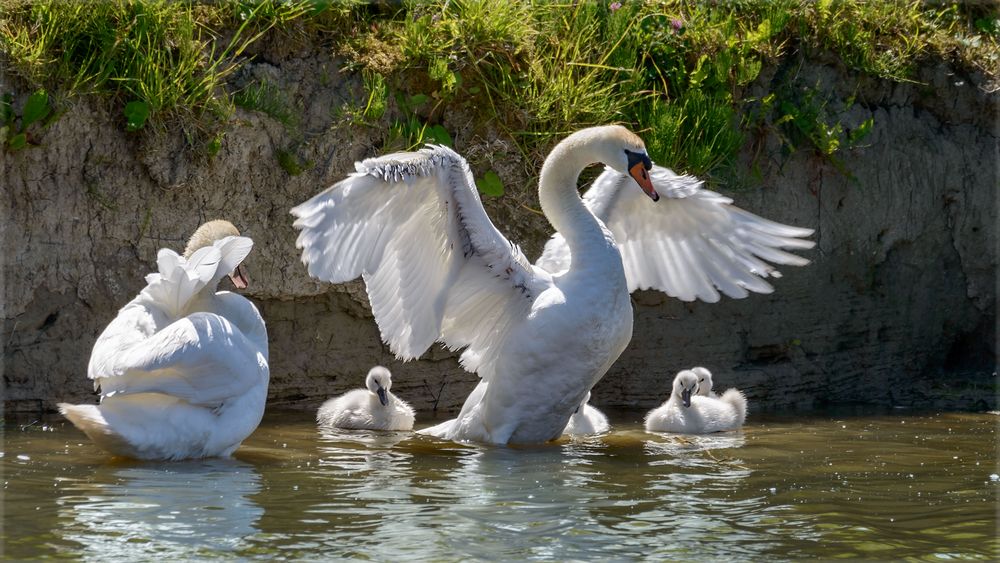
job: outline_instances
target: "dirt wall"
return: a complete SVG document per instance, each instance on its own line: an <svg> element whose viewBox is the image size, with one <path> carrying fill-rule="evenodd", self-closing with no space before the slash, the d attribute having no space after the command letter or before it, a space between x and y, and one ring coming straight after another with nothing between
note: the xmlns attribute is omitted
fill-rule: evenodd
<svg viewBox="0 0 1000 563"><path fill-rule="evenodd" d="M806 268L785 268L773 294L711 304L686 304L649 291L634 295L636 321L632 344L594 390L593 401L602 406L650 407L665 399L676 370L702 364L715 371L717 387L737 386L746 391L754 408L803 408L844 401L904 406L992 407L996 406L997 94L982 91L975 77L957 76L943 66L923 69L915 84L892 84L854 76L831 64L816 62L798 70L831 94L857 97L845 116L848 126L875 117L868 144L841 156L849 174L805 150L786 156L775 134L764 135L760 160L763 187L729 193L739 206L774 220L816 229L817 248L803 253L814 262ZM98 333L140 289L160 247L180 248L193 229L206 219L228 218L256 242L247 264L253 285L245 294L257 303L268 325L271 356L270 404L313 408L329 396L360 385L369 366L381 362L394 371L394 390L423 412L456 410L476 380L457 365L456 355L436 348L420 360L399 364L381 342L360 283L333 286L310 280L298 259L289 209L352 170L354 161L380 152L380 130L347 126L335 116L337 106L363 95L357 77L337 72L338 62L319 53L246 65L237 81L265 76L284 90L303 118L294 132L264 115L239 110L215 157L187 149L184 131L125 133L121 118L96 101L76 100L40 137L41 146L0 154L0 309L4 405L11 410L51 409L57 401L95 401L85 366ZM535 257L551 230L544 220L520 207L536 201L529 189L486 202L499 227ZM460 113L445 120L459 152L490 153L496 170L520 170L520 157L499 139L467 135ZM291 147L312 167L293 177L277 165L276 152ZM0 68L0 91L14 91L20 104L29 92L17 78ZM756 87L765 91L775 73L765 74ZM531 182L513 172L508 185Z"/></svg>

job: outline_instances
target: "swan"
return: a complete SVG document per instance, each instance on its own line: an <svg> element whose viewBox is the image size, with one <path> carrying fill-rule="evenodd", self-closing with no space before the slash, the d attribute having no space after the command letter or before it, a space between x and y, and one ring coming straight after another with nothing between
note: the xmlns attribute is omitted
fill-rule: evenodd
<svg viewBox="0 0 1000 563"><path fill-rule="evenodd" d="M147 286L123 308L95 342L87 372L101 396L99 405L58 404L60 412L100 447L115 455L150 460L172 460L230 455L258 426L264 410L269 378L267 331L257 308L247 299L229 291L216 291L219 280L228 274L237 288L247 288L247 279L241 265L254 243L227 221L217 220L203 224L194 232L182 256L169 249L160 249L157 259L158 272L146 276Z"/></svg>
<svg viewBox="0 0 1000 563"><path fill-rule="evenodd" d="M570 435L579 435L598 434L603 433L609 430L610 426L606 416L598 409L588 404L591 396L589 391L577 409L570 418L568 424L562 433Z"/></svg>
<svg viewBox="0 0 1000 563"><path fill-rule="evenodd" d="M481 377L456 418L420 432L445 439L499 444L540 443L558 438L587 393L624 350L632 335L631 291L649 286L686 300L719 300L715 286L734 298L773 290L762 278L779 275L759 257L781 264L807 264L806 260L777 247L810 248L813 243L798 239L813 232L774 223L728 205L732 201L701 188L698 180L653 165L641 139L624 127L611 125L578 130L557 144L541 167L538 192L541 209L557 232L535 265L492 224L483 207L467 162L450 148L430 145L419 151L392 154L355 163L356 172L290 210L299 233L296 244L311 276L337 284L362 277L382 339L403 362L420 356L437 340L452 349L464 348L460 363ZM607 167L582 200L576 182L583 168L598 161Z"/></svg>
<svg viewBox="0 0 1000 563"><path fill-rule="evenodd" d="M695 395L712 397L717 399L718 395L712 391L713 385L714 385L711 372L705 367L697 366L699 367L693 367L689 370L698 377L698 384Z"/></svg>
<svg viewBox="0 0 1000 563"><path fill-rule="evenodd" d="M747 406L745 396L738 389L729 389L717 398L696 394L699 384L699 376L690 370L682 370L675 376L671 396L662 405L651 411L645 416L645 429L649 432L670 432L692 434L701 434L738 429L744 424Z"/></svg>
<svg viewBox="0 0 1000 563"><path fill-rule="evenodd" d="M391 384L391 372L383 366L375 366L369 370L365 381L366 389L356 389L326 401L317 411L317 423L322 426L349 429L404 431L412 430L415 416L411 406L390 392Z"/></svg>

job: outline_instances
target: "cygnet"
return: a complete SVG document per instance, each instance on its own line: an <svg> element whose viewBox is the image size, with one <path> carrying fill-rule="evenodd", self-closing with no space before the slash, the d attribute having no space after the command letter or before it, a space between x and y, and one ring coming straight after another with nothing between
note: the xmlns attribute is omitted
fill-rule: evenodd
<svg viewBox="0 0 1000 563"><path fill-rule="evenodd" d="M592 393L588 392L578 408L570 418L568 424L564 430L564 434L573 435L578 435L599 434L607 431L610 427L606 416L596 408L588 404Z"/></svg>
<svg viewBox="0 0 1000 563"><path fill-rule="evenodd" d="M690 370L683 370L676 375L671 396L659 407L649 412L645 419L645 429L650 432L671 432L689 434L701 434L738 429L743 425L746 413L746 399L740 390L729 389L718 398L696 394L699 384L699 376Z"/></svg>
<svg viewBox="0 0 1000 563"><path fill-rule="evenodd" d="M317 415L317 423L322 426L349 429L404 431L412 430L415 416L412 407L390 392L391 384L391 372L383 366L376 366L369 371L366 378L366 389L356 389L326 401L319 409Z"/></svg>

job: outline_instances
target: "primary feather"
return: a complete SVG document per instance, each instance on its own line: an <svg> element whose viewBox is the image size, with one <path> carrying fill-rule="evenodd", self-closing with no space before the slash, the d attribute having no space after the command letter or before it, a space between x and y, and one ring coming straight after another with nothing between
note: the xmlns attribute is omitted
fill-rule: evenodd
<svg viewBox="0 0 1000 563"><path fill-rule="evenodd" d="M780 249L806 249L814 247L814 242L802 239L814 231L780 224L757 216L732 205L732 200L702 187L702 181L690 176L677 175L666 168L654 165L650 173L654 185L662 197L657 205L650 205L628 185L632 179L611 169L604 170L585 194L584 201L594 214L605 223L612 233L621 253L629 290L655 289L684 301L718 302L721 293L733 298L744 298L749 292L772 293L773 287L763 278L780 277L780 273L765 261L798 266L806 265L810 261ZM571 265L571 254L561 235L557 234L550 239L536 264L554 273L566 270Z"/></svg>

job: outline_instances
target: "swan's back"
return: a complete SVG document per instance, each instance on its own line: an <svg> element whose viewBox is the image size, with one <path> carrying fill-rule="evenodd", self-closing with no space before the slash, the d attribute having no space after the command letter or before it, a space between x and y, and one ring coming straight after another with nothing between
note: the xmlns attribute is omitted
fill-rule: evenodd
<svg viewBox="0 0 1000 563"><path fill-rule="evenodd" d="M747 401L744 394L736 388L730 388L722 394L720 398L721 400L730 404L736 412L738 423L740 426L744 423L747 411Z"/></svg>

